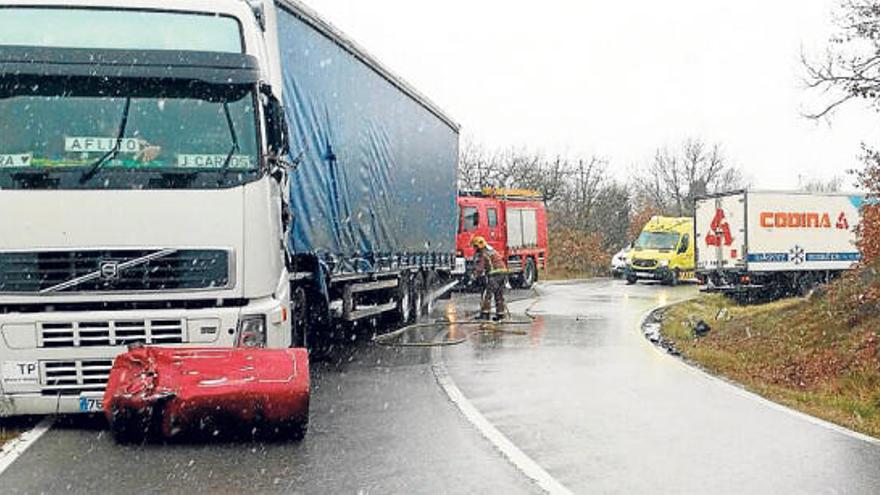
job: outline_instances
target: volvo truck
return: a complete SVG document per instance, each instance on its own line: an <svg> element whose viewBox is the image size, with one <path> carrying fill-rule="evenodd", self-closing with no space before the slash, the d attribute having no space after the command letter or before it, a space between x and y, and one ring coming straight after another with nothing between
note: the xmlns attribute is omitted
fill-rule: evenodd
<svg viewBox="0 0 880 495"><path fill-rule="evenodd" d="M454 279L458 126L440 109L302 3L287 0L0 0L0 415L96 412L114 358L130 345L260 347L314 346L334 326L381 318L412 322Z"/></svg>

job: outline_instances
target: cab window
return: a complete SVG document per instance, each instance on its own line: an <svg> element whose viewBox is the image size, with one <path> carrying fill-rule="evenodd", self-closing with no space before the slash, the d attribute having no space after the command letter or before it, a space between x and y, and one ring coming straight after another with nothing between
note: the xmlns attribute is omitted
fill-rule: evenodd
<svg viewBox="0 0 880 495"><path fill-rule="evenodd" d="M488 226L491 228L495 228L498 224L498 218L497 211L494 207L487 210Z"/></svg>
<svg viewBox="0 0 880 495"><path fill-rule="evenodd" d="M465 207L462 211L461 231L465 232L472 231L476 230L479 224L479 215L478 211L476 207Z"/></svg>

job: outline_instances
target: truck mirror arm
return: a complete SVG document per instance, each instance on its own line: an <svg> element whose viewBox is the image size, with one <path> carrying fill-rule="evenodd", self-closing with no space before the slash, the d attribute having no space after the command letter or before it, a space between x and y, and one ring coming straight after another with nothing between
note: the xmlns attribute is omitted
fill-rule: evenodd
<svg viewBox="0 0 880 495"><path fill-rule="evenodd" d="M287 175L298 168L304 157L305 151L303 148L291 161L283 155L272 154L268 159L270 175L279 182L282 182Z"/></svg>

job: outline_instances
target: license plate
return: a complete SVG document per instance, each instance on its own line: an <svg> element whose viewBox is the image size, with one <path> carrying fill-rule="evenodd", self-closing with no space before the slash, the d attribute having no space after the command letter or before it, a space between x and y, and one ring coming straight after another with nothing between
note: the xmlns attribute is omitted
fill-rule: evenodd
<svg viewBox="0 0 880 495"><path fill-rule="evenodd" d="M79 408L81 412L102 412L102 399L97 397L89 397L81 396L79 400Z"/></svg>

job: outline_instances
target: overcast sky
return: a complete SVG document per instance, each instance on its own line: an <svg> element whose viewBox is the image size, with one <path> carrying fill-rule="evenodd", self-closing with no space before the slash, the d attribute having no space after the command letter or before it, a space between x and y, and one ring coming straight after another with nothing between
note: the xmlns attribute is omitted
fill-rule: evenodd
<svg viewBox="0 0 880 495"><path fill-rule="evenodd" d="M632 165L648 161L657 147L673 146L690 136L721 144L730 160L742 168L755 186L763 188L795 188L800 176L828 178L857 166L860 141L880 142L880 117L856 103L837 112L829 122L811 122L800 115L810 98L803 88L800 52L821 54L832 31L831 15L839 0L740 0L732 3L697 0L632 1L586 0L503 1L499 0L306 0L308 4L441 106L463 125L463 135L492 147L525 146L551 154L596 154L607 158L620 178L627 176Z"/></svg>

